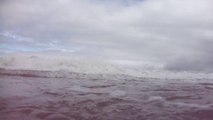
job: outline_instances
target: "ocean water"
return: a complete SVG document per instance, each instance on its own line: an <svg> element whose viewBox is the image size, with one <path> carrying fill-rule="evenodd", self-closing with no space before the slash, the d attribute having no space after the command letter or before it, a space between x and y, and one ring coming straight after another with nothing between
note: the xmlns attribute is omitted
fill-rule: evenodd
<svg viewBox="0 0 213 120"><path fill-rule="evenodd" d="M213 120L213 80L209 79L176 79L178 80L170 79L159 79L128 76L123 75L101 74L63 73L50 71L8 70L0 69L0 119L3 120L56 120L133 120Z"/></svg>
<svg viewBox="0 0 213 120"><path fill-rule="evenodd" d="M78 57L74 57L37 55L14 55L1 56L0 61L0 120L213 120L213 80L212 74L181 72L173 72L160 69L142 69L120 66L100 59L96 60Z"/></svg>

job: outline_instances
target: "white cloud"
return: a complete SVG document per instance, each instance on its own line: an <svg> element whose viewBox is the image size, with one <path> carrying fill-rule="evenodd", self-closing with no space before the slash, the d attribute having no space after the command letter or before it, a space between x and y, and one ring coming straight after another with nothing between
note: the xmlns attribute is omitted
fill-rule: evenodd
<svg viewBox="0 0 213 120"><path fill-rule="evenodd" d="M198 70L213 69L213 65L209 65L209 61L213 61L213 57L209 51L206 51L205 47L213 47L210 45L205 45L213 40L213 0L120 0L116 1L112 0L56 0L52 1L48 0L2 0L0 6L0 32L11 31L15 34L29 38L32 38L35 42L47 45L56 39L60 41L60 49L66 49L67 47L75 45L86 46L83 53L98 56L106 57L110 59L121 59L146 61L158 63L164 65L167 69L194 70ZM192 63L195 64L202 64L199 69L190 67ZM183 57L186 62L176 62L182 60ZM199 58L199 62L193 61ZM177 66L182 66L181 68L177 68Z"/></svg>

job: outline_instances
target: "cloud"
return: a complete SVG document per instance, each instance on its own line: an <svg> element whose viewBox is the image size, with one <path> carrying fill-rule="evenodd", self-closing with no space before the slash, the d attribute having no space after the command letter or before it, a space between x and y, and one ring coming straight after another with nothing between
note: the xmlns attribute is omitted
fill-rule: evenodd
<svg viewBox="0 0 213 120"><path fill-rule="evenodd" d="M178 56L175 58L169 60L171 61L168 61L165 67L165 68L169 70L184 71L182 70L186 71L201 72L199 71L211 73L213 72L213 54L212 56L213 49L212 44L213 46L213 41L200 41L200 42L196 48L197 50L196 52L192 52L193 54L188 55L184 55Z"/></svg>
<svg viewBox="0 0 213 120"><path fill-rule="evenodd" d="M213 70L213 66L210 65L213 58L210 52L213 46L208 44L213 40L213 6L213 0L116 0L56 0L52 1L48 0L2 0L0 4L0 29L1 33L10 32L17 36L21 36L26 38L30 38L34 41L28 44L40 45L50 47L55 49L57 47L49 45L55 41L57 41L60 47L57 48L64 49L71 48L75 46L84 48L78 53L80 54L105 57L109 59L121 59L134 60L149 61L149 63L165 65L165 69L174 70L207 71ZM2 43L6 43L4 36L0 41ZM200 65L195 67L193 64Z"/></svg>

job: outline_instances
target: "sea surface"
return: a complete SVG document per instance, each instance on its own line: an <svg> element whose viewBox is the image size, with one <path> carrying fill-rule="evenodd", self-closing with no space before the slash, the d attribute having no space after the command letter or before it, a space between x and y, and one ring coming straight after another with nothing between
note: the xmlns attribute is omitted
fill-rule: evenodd
<svg viewBox="0 0 213 120"><path fill-rule="evenodd" d="M117 74L116 75L110 74L91 74L75 73L63 71L46 71L12 70L0 69L0 120L213 120L213 79L164 79L140 77L135 77L127 75Z"/></svg>

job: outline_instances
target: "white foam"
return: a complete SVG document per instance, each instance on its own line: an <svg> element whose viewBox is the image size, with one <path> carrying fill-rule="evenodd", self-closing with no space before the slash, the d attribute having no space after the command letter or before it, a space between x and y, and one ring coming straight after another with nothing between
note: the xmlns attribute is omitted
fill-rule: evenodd
<svg viewBox="0 0 213 120"><path fill-rule="evenodd" d="M121 90L114 90L116 91L112 91L110 94L111 97L121 97L126 95L126 92Z"/></svg>
<svg viewBox="0 0 213 120"><path fill-rule="evenodd" d="M69 90L73 91L77 91L84 92L89 90L84 87L79 86L75 85L76 86L71 86L68 88L66 89Z"/></svg>
<svg viewBox="0 0 213 120"><path fill-rule="evenodd" d="M165 101L163 97L159 96L151 96L148 100L149 102L160 101Z"/></svg>

